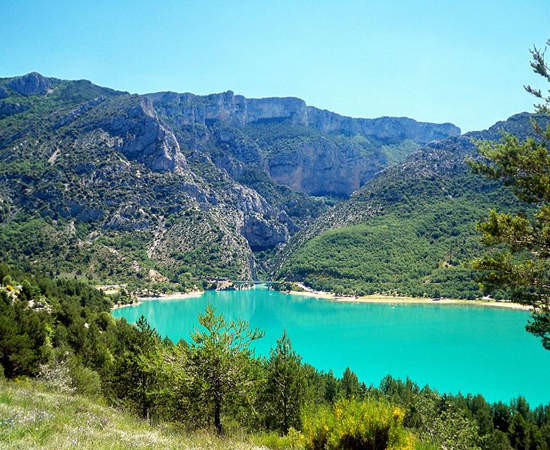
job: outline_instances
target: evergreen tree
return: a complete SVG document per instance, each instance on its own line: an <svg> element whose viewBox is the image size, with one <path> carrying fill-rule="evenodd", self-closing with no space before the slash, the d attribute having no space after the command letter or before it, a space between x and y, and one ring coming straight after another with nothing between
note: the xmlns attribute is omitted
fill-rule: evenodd
<svg viewBox="0 0 550 450"><path fill-rule="evenodd" d="M359 399L361 395L362 391L362 386L358 379L357 375L348 367L344 372L341 381L341 391L344 397L349 400L354 399Z"/></svg>
<svg viewBox="0 0 550 450"><path fill-rule="evenodd" d="M251 330L248 323L240 320L234 321L227 321L223 314L217 315L214 307L208 306L203 314L198 319L203 328L195 330L191 336L189 365L188 369L194 390L198 395L198 400L203 406L203 410L211 412L214 426L219 434L223 433L221 418L222 410L227 404L238 399L241 403L246 400L252 392L254 381L249 375L253 353L251 346L252 342L262 337L264 333L258 330Z"/></svg>
<svg viewBox="0 0 550 450"><path fill-rule="evenodd" d="M39 364L47 360L47 353L49 349L46 328L46 318L44 314L40 314L27 307L27 302L16 300L15 301L4 292L0 292L0 364L3 368L5 375L9 378L22 375L37 375Z"/></svg>
<svg viewBox="0 0 550 450"><path fill-rule="evenodd" d="M329 403L334 403L335 400L338 394L338 381L334 375L333 371L329 370L325 377L325 392L324 399Z"/></svg>
<svg viewBox="0 0 550 450"><path fill-rule="evenodd" d="M271 350L269 359L266 367L267 371L266 394L265 403L268 407L267 416L268 427L286 434L291 427L299 429L301 412L303 406L305 385L300 356L292 348L290 339L284 331L275 348Z"/></svg>
<svg viewBox="0 0 550 450"><path fill-rule="evenodd" d="M530 137L523 141L509 134L505 134L501 142L478 142L478 149L484 160L471 162L474 171L502 181L511 187L520 199L535 206L537 210L532 217L522 212L515 215L491 210L486 221L478 225L485 243L494 248L494 252L473 262L475 267L482 271L482 279L488 287L506 289L508 297L516 301L533 306L532 321L527 327L528 331L540 337L545 348L550 349L550 156L549 152L550 136L550 124L547 119L550 112L550 96L544 96L541 90L527 86L526 90L544 102L536 106L537 112L543 115L533 121L534 137ZM536 48L532 52L533 60L531 64L535 72L550 83L550 69L544 59L544 52Z"/></svg>
<svg viewBox="0 0 550 450"><path fill-rule="evenodd" d="M118 397L123 400L142 417L149 419L155 407L153 399L159 375L155 369L153 362L157 356L160 343L160 336L149 324L143 315L141 316L135 326L127 330L124 337L125 341L123 346L124 350L118 357L113 383L115 391Z"/></svg>

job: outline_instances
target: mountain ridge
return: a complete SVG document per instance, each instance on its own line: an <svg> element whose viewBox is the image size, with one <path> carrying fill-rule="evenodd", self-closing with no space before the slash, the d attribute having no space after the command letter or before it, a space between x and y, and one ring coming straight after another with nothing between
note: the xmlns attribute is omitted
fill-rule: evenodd
<svg viewBox="0 0 550 450"><path fill-rule="evenodd" d="M304 113L321 114L298 99L247 99L227 93L201 97L188 94L162 94L136 95L97 86L85 80L67 81L31 73L24 76L0 79L0 231L8 244L1 250L4 260L26 261L60 273L77 273L115 280L127 273L144 280L152 270L173 281L186 272L198 277L218 276L248 278L265 269L261 252L273 252L327 209L347 197L388 165L397 163L422 145L410 137L427 138L439 133L458 133L458 128L418 123L411 119L353 119L323 113L316 126L304 125ZM246 118L235 109L240 104L245 106Z"/></svg>
<svg viewBox="0 0 550 450"><path fill-rule="evenodd" d="M282 119L290 119L293 124L311 127L325 133L336 132L371 135L382 137L394 134L398 127L403 138L414 139L420 143L425 143L451 135L460 135L460 129L453 124L447 122L438 124L417 121L406 117L393 117L385 116L373 119L365 118L355 118L307 105L305 101L296 97L280 97L248 98L230 91L202 96L189 93L179 93L167 91L143 95L156 103L167 103L171 105L175 104L183 106L182 124L200 123L205 124L207 120L215 119L227 122L238 127L243 127L251 123L263 120Z"/></svg>

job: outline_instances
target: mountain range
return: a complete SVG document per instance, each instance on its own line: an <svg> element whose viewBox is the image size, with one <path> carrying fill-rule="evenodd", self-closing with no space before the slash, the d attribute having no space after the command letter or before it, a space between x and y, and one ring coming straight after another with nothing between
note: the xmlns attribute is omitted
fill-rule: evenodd
<svg viewBox="0 0 550 450"><path fill-rule="evenodd" d="M464 157L476 155L471 138L498 139L501 129L528 135L530 116L522 113L485 131L462 136L456 125L418 122L408 118L385 117L373 119L350 118L310 106L298 98L249 99L231 92L203 96L166 92L138 95L97 86L85 80L69 81L32 74L0 80L0 257L5 261L62 275L82 276L103 281L176 281L183 274L201 278L254 278L267 275L305 281L321 288L359 292L403 292L430 296L447 275L461 280L454 296L471 296L477 287L468 270L460 266L463 259L481 251L474 224L490 206L516 207L513 196L502 187L470 174Z"/></svg>

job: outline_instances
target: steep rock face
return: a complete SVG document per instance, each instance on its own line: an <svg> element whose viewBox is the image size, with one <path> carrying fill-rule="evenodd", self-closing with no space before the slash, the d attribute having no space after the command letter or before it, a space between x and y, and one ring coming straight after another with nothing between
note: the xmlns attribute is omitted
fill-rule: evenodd
<svg viewBox="0 0 550 450"><path fill-rule="evenodd" d="M6 85L19 94L25 96L44 95L51 91L52 79L47 78L36 72L33 72L26 75L15 78Z"/></svg>
<svg viewBox="0 0 550 450"><path fill-rule="evenodd" d="M189 148L209 152L213 162L237 179L248 179L251 170L268 174L272 182L309 195L347 197L389 164L390 158L381 150L385 146L398 145L407 140L420 144L460 134L460 130L452 124L435 124L418 122L405 118L355 119L312 107L308 107L303 100L296 98L273 98L249 99L229 91L224 93L205 96L164 92L147 95L163 118L180 131L176 133L179 141Z"/></svg>
<svg viewBox="0 0 550 450"><path fill-rule="evenodd" d="M424 143L460 134L460 129L451 123L439 124L420 122L407 118L386 117L375 119L361 119L344 116L328 111L309 106L301 99L291 97L285 98L272 98L250 99L234 94L231 90L224 93L201 96L187 93L181 94L170 92L147 94L147 97L173 115L181 125L206 124L210 120L225 122L233 126L242 127L255 122L277 119L288 119L294 125L308 126L326 133L364 134L383 138L412 139L420 143Z"/></svg>
<svg viewBox="0 0 550 450"><path fill-rule="evenodd" d="M99 124L111 134L120 138L116 148L130 159L140 161L152 170L158 172L174 171L179 168L186 167L186 161L178 142L172 131L159 119L150 101L139 97L131 108L120 111L108 121L104 121Z"/></svg>
<svg viewBox="0 0 550 450"><path fill-rule="evenodd" d="M253 140L236 130L231 128L212 129L212 141L216 147L222 151L212 154L212 160L217 166L222 168L228 172L231 177L238 179L249 167L255 167L264 170L268 170L267 163L260 146Z"/></svg>
<svg viewBox="0 0 550 450"><path fill-rule="evenodd" d="M341 197L347 197L362 186L369 179L385 167L386 160L383 154L379 153L372 154L368 158L362 155L360 147L350 145L338 145L328 139L320 139L313 142L304 142L290 152L274 153L269 161L269 170L272 177L276 182L290 187L295 190L318 196L329 195Z"/></svg>
<svg viewBox="0 0 550 450"><path fill-rule="evenodd" d="M368 136L374 136L395 141L410 139L422 144L442 139L460 134L460 129L451 123L437 124L418 122L409 118L384 117L373 119L352 118L344 116L325 110L321 110L314 107L308 107L308 124L312 127L326 133L331 133L338 132L352 135L357 134Z"/></svg>
<svg viewBox="0 0 550 450"><path fill-rule="evenodd" d="M227 123L232 126L241 127L254 122L276 118L289 118L293 124L307 125L307 106L303 100L296 98L274 98L248 99L240 95L235 95L231 90L224 93L199 96L188 93L180 94L169 92L146 94L155 104L159 104L177 118L179 125L206 124L210 121L214 120Z"/></svg>

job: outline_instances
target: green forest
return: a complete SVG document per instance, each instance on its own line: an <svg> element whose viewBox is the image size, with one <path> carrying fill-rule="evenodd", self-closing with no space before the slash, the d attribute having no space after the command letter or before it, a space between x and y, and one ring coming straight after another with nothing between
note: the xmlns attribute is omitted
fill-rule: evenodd
<svg viewBox="0 0 550 450"><path fill-rule="evenodd" d="M283 266L279 275L290 280L302 280L314 289L345 295L367 295L372 294L405 295L417 297L477 299L489 293L498 299L505 298L506 294L497 290L484 291L470 262L485 251L476 226L486 215L489 208L496 205L506 209L525 207L515 200L505 188L497 188L469 174L462 174L453 179L408 180L384 183L384 191L375 193L375 201L383 204L383 211L373 217L368 217L359 224L336 227L316 236L297 249ZM407 196L396 201L395 195ZM355 204L360 204L360 199L354 199ZM479 189L472 189L475 184Z"/></svg>

